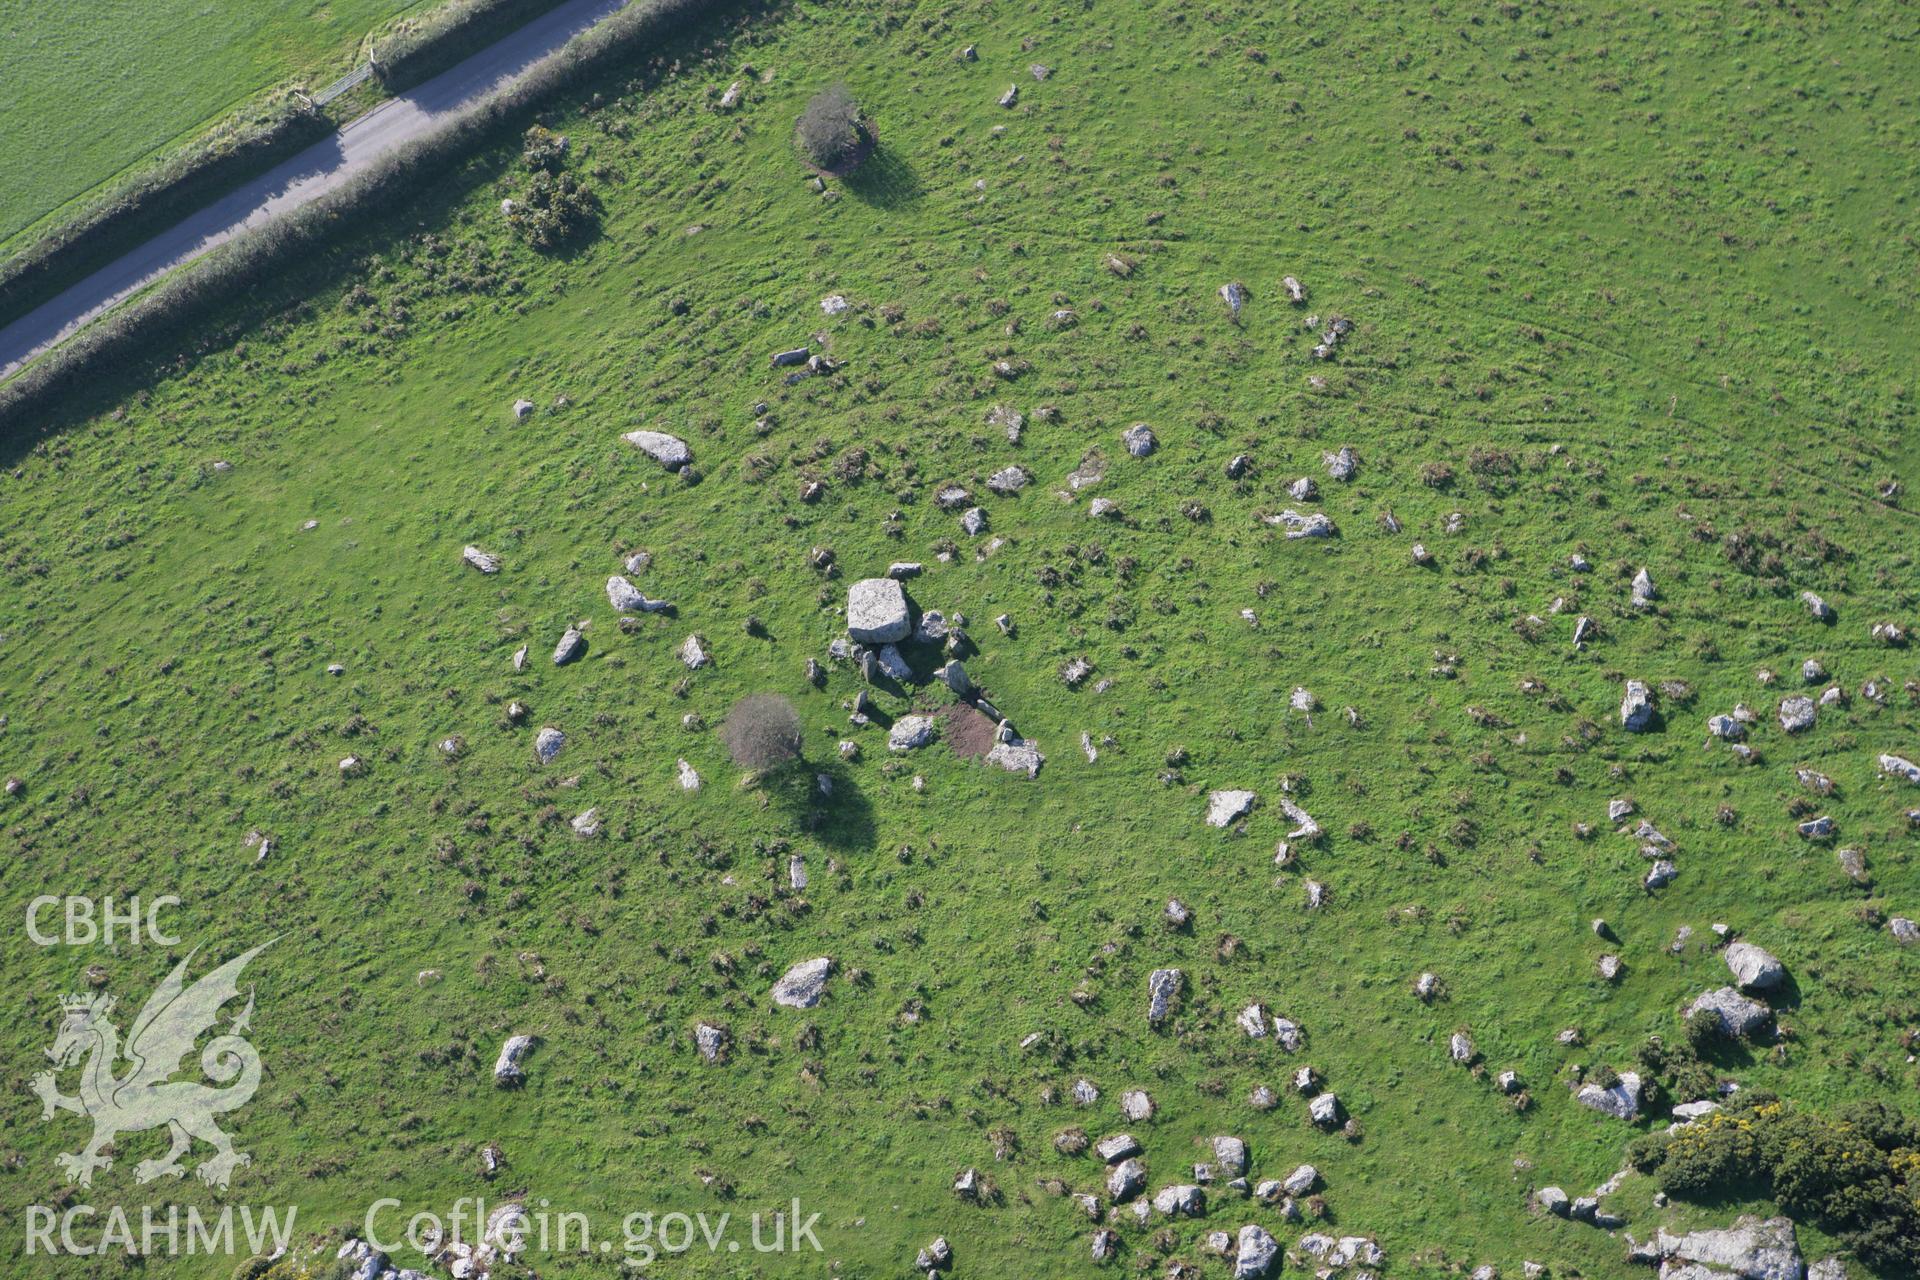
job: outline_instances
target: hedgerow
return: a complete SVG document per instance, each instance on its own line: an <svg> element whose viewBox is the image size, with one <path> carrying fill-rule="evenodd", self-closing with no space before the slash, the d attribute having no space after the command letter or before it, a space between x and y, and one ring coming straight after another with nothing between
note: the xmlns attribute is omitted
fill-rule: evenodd
<svg viewBox="0 0 1920 1280"><path fill-rule="evenodd" d="M400 92L448 69L475 52L495 42L555 6L558 0L457 0L416 17L403 19L389 32L374 39L371 55L375 77L390 91Z"/></svg>
<svg viewBox="0 0 1920 1280"><path fill-rule="evenodd" d="M0 263L0 325L24 315L121 253L327 135L334 127L328 117L291 95L231 117L179 149L134 172L51 227L20 252Z"/></svg>
<svg viewBox="0 0 1920 1280"><path fill-rule="evenodd" d="M100 319L23 370L0 389L0 431L19 424L48 399L83 382L101 360L135 360L146 343L166 342L179 346L182 333L232 297L266 281L293 259L320 256L334 243L363 229L367 220L404 205L435 179L449 174L469 156L520 128L531 110L618 59L671 36L687 24L723 7L727 0L636 0L429 136L399 150L340 189L238 237L170 276L138 299Z"/></svg>

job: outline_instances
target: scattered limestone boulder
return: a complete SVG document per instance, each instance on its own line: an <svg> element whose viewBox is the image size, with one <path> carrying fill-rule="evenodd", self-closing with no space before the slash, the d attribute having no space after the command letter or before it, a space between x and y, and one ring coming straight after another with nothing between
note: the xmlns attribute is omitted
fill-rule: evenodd
<svg viewBox="0 0 1920 1280"><path fill-rule="evenodd" d="M1647 569L1643 566L1636 575L1631 584L1631 605L1637 609L1649 609L1653 602L1658 599L1658 592Z"/></svg>
<svg viewBox="0 0 1920 1280"><path fill-rule="evenodd" d="M1603 1087L1596 1082L1582 1085L1575 1097L1582 1105L1619 1119L1631 1121L1638 1116L1642 1097L1642 1083L1638 1073L1622 1071L1613 1085Z"/></svg>
<svg viewBox="0 0 1920 1280"><path fill-rule="evenodd" d="M1889 754L1881 754L1878 758L1878 763L1881 770L1888 775L1899 778L1913 785L1920 785L1920 765L1901 756Z"/></svg>
<svg viewBox="0 0 1920 1280"><path fill-rule="evenodd" d="M1128 1119L1137 1123L1143 1123L1152 1119L1156 1107L1150 1095L1142 1090L1135 1089L1122 1092L1120 1104L1123 1113Z"/></svg>
<svg viewBox="0 0 1920 1280"><path fill-rule="evenodd" d="M1820 815L1797 824L1796 829L1802 838L1813 841L1820 841L1832 838L1837 832L1837 822L1829 815Z"/></svg>
<svg viewBox="0 0 1920 1280"><path fill-rule="evenodd" d="M1249 1223L1240 1229L1237 1236L1234 1258L1233 1280L1263 1280L1274 1271L1280 1252L1278 1242L1263 1226Z"/></svg>
<svg viewBox="0 0 1920 1280"><path fill-rule="evenodd" d="M1802 1280L1804 1269L1791 1220L1783 1216L1764 1220L1752 1215L1740 1217L1731 1227L1677 1235L1661 1229L1653 1242L1660 1261L1663 1280L1721 1280L1722 1276L1745 1280Z"/></svg>
<svg viewBox="0 0 1920 1280"><path fill-rule="evenodd" d="M1330 517L1320 512L1304 514L1287 508L1277 515L1262 517L1266 524L1286 527L1285 539L1290 540L1333 537L1337 531Z"/></svg>
<svg viewBox="0 0 1920 1280"><path fill-rule="evenodd" d="M1816 720L1817 710L1813 700L1803 695L1794 695L1781 700L1778 711L1779 723L1787 733L1796 733L1812 727Z"/></svg>
<svg viewBox="0 0 1920 1280"><path fill-rule="evenodd" d="M1237 1136L1220 1135L1211 1138L1215 1167L1230 1177L1240 1177L1248 1171L1248 1153L1245 1141Z"/></svg>
<svg viewBox="0 0 1920 1280"><path fill-rule="evenodd" d="M1853 882L1862 886L1871 886L1872 880L1864 852L1857 847L1847 847L1837 851L1836 858L1843 873Z"/></svg>
<svg viewBox="0 0 1920 1280"><path fill-rule="evenodd" d="M1222 285L1217 292L1227 306L1232 316L1238 317L1248 297L1245 287L1236 281Z"/></svg>
<svg viewBox="0 0 1920 1280"><path fill-rule="evenodd" d="M688 636L677 651L677 656L689 670L698 670L711 664L712 658L698 633Z"/></svg>
<svg viewBox="0 0 1920 1280"><path fill-rule="evenodd" d="M730 1037L726 1029L715 1024L701 1022L696 1024L693 1033L694 1042L703 1059L711 1065L723 1062L727 1054Z"/></svg>
<svg viewBox="0 0 1920 1280"><path fill-rule="evenodd" d="M684 759L677 760L676 772L678 784L683 791L690 792L696 792L700 790L702 785L701 777L690 763Z"/></svg>
<svg viewBox="0 0 1920 1280"><path fill-rule="evenodd" d="M564 733L556 727L548 726L539 730L535 738L534 749L537 760L541 765L551 763L564 747L566 741Z"/></svg>
<svg viewBox="0 0 1920 1280"><path fill-rule="evenodd" d="M1809 613L1816 621L1824 623L1832 622L1836 615L1834 609L1818 595L1811 591L1802 591L1799 597Z"/></svg>
<svg viewBox="0 0 1920 1280"><path fill-rule="evenodd" d="M1905 946L1920 943L1920 924L1909 918L1901 916L1894 916L1889 919L1889 930L1896 943Z"/></svg>
<svg viewBox="0 0 1920 1280"><path fill-rule="evenodd" d="M1107 1188L1110 1198L1116 1203L1123 1203L1144 1189L1146 1182L1146 1171L1144 1165L1136 1158L1128 1158L1112 1168L1107 1179Z"/></svg>
<svg viewBox="0 0 1920 1280"><path fill-rule="evenodd" d="M1258 798L1255 792L1244 790L1218 790L1209 793L1206 819L1207 825L1218 828L1227 827L1250 812Z"/></svg>
<svg viewBox="0 0 1920 1280"><path fill-rule="evenodd" d="M535 405L530 401L523 398L514 401L511 410L516 421L524 420L535 411Z"/></svg>
<svg viewBox="0 0 1920 1280"><path fill-rule="evenodd" d="M1283 1016L1274 1016L1273 1025L1275 1038L1280 1047L1290 1053L1298 1052L1304 1047L1304 1031L1296 1022Z"/></svg>
<svg viewBox="0 0 1920 1280"><path fill-rule="evenodd" d="M553 665L562 666L576 660L584 654L586 647L585 637L577 627L569 626L555 646L552 656Z"/></svg>
<svg viewBox="0 0 1920 1280"><path fill-rule="evenodd" d="M691 449L684 441L670 434L643 429L627 433L621 437L670 471L678 472L692 462Z"/></svg>
<svg viewBox="0 0 1920 1280"><path fill-rule="evenodd" d="M1030 740L1016 738L998 742L988 751L986 758L987 762L1013 773L1023 773L1029 779L1036 778L1045 760L1035 744Z"/></svg>
<svg viewBox="0 0 1920 1280"><path fill-rule="evenodd" d="M889 730L888 744L890 751L901 752L922 748L933 742L936 735L936 722L932 717L920 715L902 716Z"/></svg>
<svg viewBox="0 0 1920 1280"><path fill-rule="evenodd" d="M934 674L955 696L969 701L975 693L975 688L962 663L956 658L942 665Z"/></svg>
<svg viewBox="0 0 1920 1280"><path fill-rule="evenodd" d="M1309 1102L1309 1117L1312 1123L1321 1128L1333 1128L1341 1123L1341 1106L1336 1095L1331 1092L1322 1092L1314 1096Z"/></svg>
<svg viewBox="0 0 1920 1280"><path fill-rule="evenodd" d="M463 548L462 557L464 562L481 573L490 575L499 572L501 566L497 557L484 551L477 546L469 544Z"/></svg>
<svg viewBox="0 0 1920 1280"><path fill-rule="evenodd" d="M953 1256L951 1247L944 1237L934 1239L929 1245L918 1252L915 1262L915 1269L924 1274L947 1269L951 1266Z"/></svg>
<svg viewBox="0 0 1920 1280"><path fill-rule="evenodd" d="M1733 716L1718 713L1707 720L1708 732L1714 737L1737 743L1745 737L1746 732L1745 725Z"/></svg>
<svg viewBox="0 0 1920 1280"><path fill-rule="evenodd" d="M607 580L606 591L610 605L618 612L661 612L671 607L666 601L649 599L635 587L624 576L614 575Z"/></svg>
<svg viewBox="0 0 1920 1280"><path fill-rule="evenodd" d="M1267 1033L1266 1014L1265 1007L1257 1002L1243 1009L1238 1016L1237 1023L1247 1036L1254 1039L1264 1038Z"/></svg>
<svg viewBox="0 0 1920 1280"><path fill-rule="evenodd" d="M830 957L819 957L795 964L774 984L771 994L775 1002L786 1007L802 1009L815 1007L823 995L834 964Z"/></svg>
<svg viewBox="0 0 1920 1280"><path fill-rule="evenodd" d="M1314 1165L1303 1164L1296 1167L1282 1182L1282 1186L1286 1193L1297 1198L1308 1195L1318 1183L1320 1176Z"/></svg>
<svg viewBox="0 0 1920 1280"><path fill-rule="evenodd" d="M1005 496L1015 495L1032 482L1032 475L1024 466L1014 465L993 473L986 482L990 491Z"/></svg>
<svg viewBox="0 0 1920 1280"><path fill-rule="evenodd" d="M578 838L589 839L599 837L603 826L596 808L591 807L571 820L570 826L573 832Z"/></svg>
<svg viewBox="0 0 1920 1280"><path fill-rule="evenodd" d="M1122 442L1128 454L1137 458L1144 458L1154 452L1157 447L1157 438L1152 430L1146 423L1136 422L1123 433Z"/></svg>
<svg viewBox="0 0 1920 1280"><path fill-rule="evenodd" d="M1148 978L1149 1000L1148 1016L1150 1023L1158 1023L1165 1019L1179 994L1183 983L1183 972L1177 968L1164 968L1152 971Z"/></svg>
<svg viewBox="0 0 1920 1280"><path fill-rule="evenodd" d="M1558 1186L1547 1186L1536 1193L1535 1202L1542 1211L1560 1217L1568 1217L1570 1212L1570 1200L1566 1192Z"/></svg>
<svg viewBox="0 0 1920 1280"><path fill-rule="evenodd" d="M1095 1153L1106 1163L1110 1165L1140 1154L1142 1149L1137 1140L1131 1134L1119 1133L1101 1139L1094 1144Z"/></svg>
<svg viewBox="0 0 1920 1280"><path fill-rule="evenodd" d="M849 635L857 644L876 645L905 640L912 632L909 604L899 580L887 577L864 579L853 583L848 589L847 618Z"/></svg>
<svg viewBox="0 0 1920 1280"><path fill-rule="evenodd" d="M1742 994L1731 986L1710 991L1696 998L1681 1010L1683 1018L1691 1018L1697 1013L1709 1013L1717 1019L1724 1034L1730 1037L1742 1039L1750 1037L1765 1027L1772 1017L1772 1012L1767 1006Z"/></svg>
<svg viewBox="0 0 1920 1280"><path fill-rule="evenodd" d="M1648 686L1644 682L1628 679L1620 709L1621 724L1626 731L1636 733L1648 731L1653 725L1655 713Z"/></svg>
<svg viewBox="0 0 1920 1280"><path fill-rule="evenodd" d="M1777 987L1786 979L1786 971L1779 960L1759 946L1743 941L1736 941L1728 946L1723 953L1725 961L1735 977L1737 985L1744 991L1767 991Z"/></svg>
<svg viewBox="0 0 1920 1280"><path fill-rule="evenodd" d="M529 1035L520 1034L511 1037L505 1041L498 1055L493 1071L494 1082L500 1087L515 1087L525 1083L524 1061L535 1045L535 1038Z"/></svg>
<svg viewBox="0 0 1920 1280"><path fill-rule="evenodd" d="M883 674L896 681L904 683L913 679L912 668L895 644L889 644L880 647L875 657L876 665Z"/></svg>
<svg viewBox="0 0 1920 1280"><path fill-rule="evenodd" d="M1153 1197L1153 1207L1159 1212L1170 1217L1199 1217L1205 1213L1205 1193L1200 1187L1190 1184L1176 1184L1162 1189Z"/></svg>

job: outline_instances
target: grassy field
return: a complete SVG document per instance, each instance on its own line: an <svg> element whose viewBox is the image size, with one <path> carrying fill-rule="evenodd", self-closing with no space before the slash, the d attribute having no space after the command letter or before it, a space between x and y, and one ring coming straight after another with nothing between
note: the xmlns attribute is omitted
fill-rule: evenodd
<svg viewBox="0 0 1920 1280"><path fill-rule="evenodd" d="M253 1160L223 1197L188 1179L161 1199L298 1205L300 1232L356 1231L378 1195L437 1212L474 1193L585 1212L818 1210L824 1255L695 1254L654 1268L673 1276L896 1275L944 1234L959 1276L1090 1275L1087 1219L1045 1180L1100 1193L1104 1169L1052 1147L1064 1127L1137 1135L1155 1188L1186 1179L1210 1134L1245 1136L1257 1181L1315 1163L1336 1234L1377 1234L1392 1277L1543 1260L1559 1275L1633 1277L1621 1236L1530 1212L1535 1187L1590 1191L1640 1131L1573 1102L1574 1067L1627 1066L1650 1033L1677 1039L1681 1003L1728 978L1708 926L1722 921L1790 966L1784 1044L1730 1054L1723 1074L1816 1111L1864 1097L1913 1108L1920 960L1863 910L1920 915L1910 790L1878 776L1877 752L1919 753L1915 651L1873 641L1872 623L1919 624L1913 514L1883 486L1914 488L1913 12L1379 5L1337 13L1237 2L1039 7L850 2L785 5L731 41L687 48L549 119L604 208L596 235L553 257L511 239L499 211L528 181L510 150L310 271L243 302L212 344L115 380L8 451L0 496L0 770L25 784L0 810L0 920L40 893L176 895L182 948L39 948L9 924L0 951L20 1012L1 1032L0 1244L14 1252L25 1207L70 1197L52 1161L86 1136L75 1116L44 1124L25 1083L89 964L131 1013L191 944L220 959L277 936L251 970L266 1083L230 1126ZM841 632L847 583L921 560L914 601L968 618L971 675L1048 758L1031 782L935 747L902 757L847 722L858 674L803 675ZM737 697L766 690L792 697L831 789L743 784L714 731ZM878 127L877 154L818 193L790 138L807 96L844 77ZM1204 1234L1258 1220L1288 1244L1307 1228L1216 1188L1206 1218L1122 1232L1128 1272L1202 1261ZM1634 1233L1728 1221L1740 1205L1655 1207L1637 1177L1609 1198ZM1649 895L1638 845L1606 822L1619 797L1674 839L1679 879ZM1772 716L1812 656L1850 696L1791 739ZM1314 1130L1287 1079L1311 1062L1360 1125L1356 1141ZM652 554L634 584L678 607L623 631L602 587L635 549ZM791 963L822 954L841 967L818 1009L777 1009L767 991ZM1290 870L1274 866L1283 778L1327 833ZM1837 842L1802 842L1798 764L1831 774ZM618 439L643 424L690 442L699 482L672 477ZM1306 1028L1301 1054L1245 1040L1233 1017L1255 999ZM1680 683L1652 734L1620 730L1625 679ZM147 1135L127 1138L91 1200L138 1206ZM523 1091L492 1087L492 1056L511 1032L541 1035ZM811 341L844 367L785 386L768 354ZM1742 701L1761 713L1744 766L1704 726ZM1260 518L1290 506L1326 512L1338 538L1288 542ZM933 495L957 481L989 510L991 534L970 539ZM1208 789L1260 792L1243 831L1203 825ZM1147 1026L1147 973L1186 971L1177 1015ZM543 1277L620 1275L594 1252L536 1258ZM731 1061L703 1065L689 1035L703 1018L730 1028ZM874 695L886 717L947 702L933 685ZM1035 480L1018 498L987 494L985 477L1018 462ZM588 656L557 670L546 655L582 619ZM978 1165L1001 1198L968 1205L950 1187ZM1116 1101L1131 1086L1154 1095L1154 1121L1126 1124ZM1307 315L1354 323L1325 363ZM1840 874L1835 846L1866 850L1870 891ZM35 1259L32 1275L98 1275L85 1259ZM1490 1079L1511 1068L1534 1100L1517 1112ZM996 404L1029 416L1018 445L987 419ZM531 753L542 724L569 736L552 766ZM1447 1060L1468 1027L1488 1078ZM695 633L716 660L690 673L674 652ZM147 1267L225 1280L231 1259ZM468 542L502 557L496 578L460 564ZM1119 437L1139 421L1161 446L1136 460ZM1627 604L1641 565L1660 588L1653 609ZM1090 449L1107 478L1061 496ZM1236 324L1215 292L1233 280L1251 293ZM1321 466L1342 445L1360 465L1344 484ZM567 820L593 806L607 829L583 841ZM1187 933L1160 924L1173 896L1194 909ZM1083 655L1096 674L1070 690L1058 670ZM1431 1006L1410 991L1424 970L1447 988ZM1838 610L1825 627L1798 600L1807 589Z"/></svg>
<svg viewBox="0 0 1920 1280"><path fill-rule="evenodd" d="M0 37L7 45L7 73L0 80L0 116L10 123L0 136L0 244L139 161L194 131L265 88L301 75L316 89L350 68L363 35L380 21L414 7L418 0L258 0L221 4L193 0L157 0L153 3L51 7L28 0L0 0Z"/></svg>

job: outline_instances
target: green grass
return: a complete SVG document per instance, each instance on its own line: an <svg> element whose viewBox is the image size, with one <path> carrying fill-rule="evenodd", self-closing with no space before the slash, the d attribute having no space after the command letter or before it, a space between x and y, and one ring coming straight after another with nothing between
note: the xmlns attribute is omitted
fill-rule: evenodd
<svg viewBox="0 0 1920 1280"><path fill-rule="evenodd" d="M232 1127L253 1158L230 1198L299 1205L302 1229L355 1229L376 1195L422 1209L515 1190L608 1220L635 1208L752 1212L803 1199L842 1275L900 1275L936 1233L954 1242L958 1276L1086 1275L1088 1223L1037 1179L1097 1190L1095 1162L1053 1153L1055 1130L1118 1131L1120 1090L1144 1085L1162 1107L1143 1139L1153 1188L1182 1179L1210 1133L1245 1135L1258 1179L1316 1163L1339 1231L1378 1234L1394 1276L1486 1262L1625 1280L1622 1240L1527 1212L1530 1188L1592 1189L1638 1131L1571 1102L1572 1064L1622 1066L1725 966L1673 934L1722 920L1786 960L1798 986L1784 1051L1757 1050L1727 1074L1816 1110L1914 1090L1901 1033L1920 1020L1920 960L1856 914L1920 910L1906 792L1875 776L1877 751L1916 751L1915 651L1873 644L1873 621L1916 622L1912 516L1876 486L1914 486L1911 15L1894 7L1825 17L1762 9L1594 16L1575 6L1277 14L1267 5L1096 4L1070 13L918 4L797 4L553 119L606 208L597 239L544 259L505 237L498 204L524 182L512 154L485 157L409 220L242 304L210 352L128 371L9 455L0 538L0 768L28 784L1 812L0 918L41 892L180 894L176 932L223 955L280 934L252 971L267 1084ZM1049 759L1034 783L932 749L900 762L846 720L858 679L842 667L816 692L801 673L838 632L847 581L922 559L915 600L969 617L972 674ZM99 962L127 1017L176 955L37 948L10 928L0 946L22 1012L0 1037L20 1086L51 1036L53 1000ZM736 697L770 689L794 698L833 800L741 787L713 730ZM811 191L789 132L809 94L845 78L877 125L881 150L826 198ZM85 1131L16 1090L0 1121L7 1245ZM1791 832L1799 762L1837 779L1825 810L1872 862L1870 896ZM1276 1216L1218 1194L1206 1220L1126 1235L1127 1261L1199 1258L1203 1233ZM805 1015L772 1007L766 989L791 962L823 953L870 974ZM1771 710L1811 654L1855 697L1789 740ZM1622 795L1678 843L1679 881L1650 898L1637 849L1604 821ZM1302 1059L1317 1066L1365 1130L1357 1144L1315 1132L1283 1085ZM623 635L601 589L634 547L654 554L637 585L680 609ZM1288 544L1258 520L1312 473L1340 539ZM1295 872L1272 866L1284 775L1328 833ZM1692 682L1657 734L1619 731L1624 678ZM1519 1070L1536 1102L1525 1115L1446 1058L1447 1036L1467 1025L1490 1071ZM643 422L689 439L704 479L685 486L618 441ZM1232 1015L1256 998L1308 1029L1300 1059L1245 1042ZM1705 718L1744 700L1762 712L1756 767L1706 745ZM931 494L954 479L982 494L1002 545L984 558ZM1103 451L1119 523L1053 495L1090 447ZM1635 1179L1615 1197L1635 1232L1729 1219L1732 1207L1655 1209ZM786 389L766 357L820 331L843 370ZM674 1275L823 1275L823 1263L744 1256L689 1259ZM1206 789L1245 786L1266 798L1241 837L1202 826ZM491 1057L512 1031L543 1035L523 1094L490 1087ZM1187 971L1187 1000L1167 1031L1146 1027L1146 973L1171 963ZM993 404L1061 410L1014 446L984 420ZM1304 313L1355 320L1336 361L1314 363ZM688 1037L701 1017L732 1027L731 1065L701 1066ZM544 656L570 620L589 619L590 656L556 671ZM968 1208L947 1189L967 1164L992 1176L1005 1202ZM1776 563L1743 572L1722 549L1743 528L1773 540ZM136 1205L133 1137L92 1199ZM765 76L735 116L708 106L747 61ZM1037 480L1019 499L987 498L984 476L1018 460ZM1620 933L1624 979L1599 981L1594 916ZM808 859L806 910L782 896L782 840ZM1041 1100L1084 1074L1105 1093L1090 1113ZM1067 691L1055 672L1084 653L1112 689ZM1362 466L1351 485L1325 480L1319 455L1350 443ZM606 1258L546 1257L543 1276L613 1275ZM690 678L672 651L696 631L718 660ZM570 735L556 765L531 762L539 724ZM1130 460L1119 432L1149 421L1162 449ZM1639 565L1662 590L1650 615L1626 608ZM1236 278L1254 295L1236 326L1213 291ZM593 805L609 835L578 842L563 820ZM504 557L496 579L460 566L468 541ZM1197 912L1191 936L1158 925L1173 895ZM497 1139L511 1168L482 1184L477 1149ZM1409 994L1424 969L1451 993L1429 1008ZM1823 629L1796 600L1807 588L1840 611ZM1017 1050L1038 1029L1062 1047L1057 1063ZM1310 726L1286 702L1298 683L1323 703ZM280 842L264 866L241 843L254 827ZM995 1161L989 1130L1017 1132L1019 1158ZM1284 1092L1265 1116L1244 1103L1259 1081ZM673 784L681 756L707 778L697 796ZM1221 468L1244 450L1259 469L1237 486ZM1331 887L1324 910L1303 910L1305 877ZM1283 302L1284 273L1312 290L1304 311ZM1857 696L1871 676L1893 681L1886 707ZM939 697L879 695L889 715ZM1604 635L1571 651L1579 613Z"/></svg>
<svg viewBox="0 0 1920 1280"><path fill-rule="evenodd" d="M257 0L220 4L194 0L158 0L154 3L50 7L27 0L0 0L0 37L7 43L7 75L0 79L0 115L10 123L0 140L0 243L272 85L300 76L313 91L350 68L361 39L373 25L413 7L417 0Z"/></svg>

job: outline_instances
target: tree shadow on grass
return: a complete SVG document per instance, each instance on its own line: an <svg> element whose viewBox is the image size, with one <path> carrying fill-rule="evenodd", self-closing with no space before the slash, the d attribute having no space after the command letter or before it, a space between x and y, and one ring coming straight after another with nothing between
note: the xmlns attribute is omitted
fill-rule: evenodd
<svg viewBox="0 0 1920 1280"><path fill-rule="evenodd" d="M856 170L844 177L843 181L848 191L863 202L881 209L904 209L918 202L924 194L924 188L917 173L908 161L893 148L882 141Z"/></svg>
<svg viewBox="0 0 1920 1280"><path fill-rule="evenodd" d="M828 762L797 761L763 782L791 823L804 830L826 848L846 851L871 849L878 835L872 806L844 765L836 760Z"/></svg>

